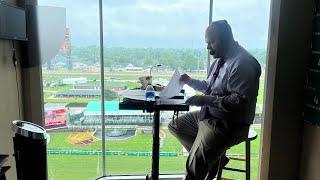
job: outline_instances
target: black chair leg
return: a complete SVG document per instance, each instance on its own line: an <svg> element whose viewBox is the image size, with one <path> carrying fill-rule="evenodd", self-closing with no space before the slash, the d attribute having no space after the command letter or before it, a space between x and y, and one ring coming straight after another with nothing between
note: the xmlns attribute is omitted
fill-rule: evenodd
<svg viewBox="0 0 320 180"><path fill-rule="evenodd" d="M224 167L223 164L224 166L224 161L225 153L222 153L224 154L220 157L218 171L216 180L221 180L222 172Z"/></svg>
<svg viewBox="0 0 320 180"><path fill-rule="evenodd" d="M250 152L251 154L250 147L250 141L247 141L245 142L246 146L246 159L245 157L246 161L246 180L250 180L250 159L251 161Z"/></svg>

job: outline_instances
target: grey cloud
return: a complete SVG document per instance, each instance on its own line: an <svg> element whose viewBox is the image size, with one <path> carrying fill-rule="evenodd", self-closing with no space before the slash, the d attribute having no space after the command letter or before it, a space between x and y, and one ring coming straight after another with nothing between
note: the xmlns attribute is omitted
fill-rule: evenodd
<svg viewBox="0 0 320 180"><path fill-rule="evenodd" d="M162 47L172 46L177 47L205 47L203 35L208 22L209 4L209 0L110 0L104 0L104 21L105 35L107 46L149 47L147 46ZM220 0L214 2L214 19L227 19L232 27L236 38L245 46L251 48L255 47L262 48L267 44L266 39L268 28L269 6L270 0L263 1L259 0ZM46 5L67 7L67 23L71 30L73 45L87 45L98 44L99 34L98 0L79 0L75 1L67 0L39 0L39 4Z"/></svg>

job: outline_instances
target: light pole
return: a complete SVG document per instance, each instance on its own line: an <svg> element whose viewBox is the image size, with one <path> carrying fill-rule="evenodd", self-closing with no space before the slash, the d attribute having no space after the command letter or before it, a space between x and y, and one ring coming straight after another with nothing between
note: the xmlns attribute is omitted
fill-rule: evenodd
<svg viewBox="0 0 320 180"><path fill-rule="evenodd" d="M153 68L155 67L159 67L163 65L161 64L156 64L158 65L153 65L150 69L149 75L152 76L152 72L151 74Z"/></svg>

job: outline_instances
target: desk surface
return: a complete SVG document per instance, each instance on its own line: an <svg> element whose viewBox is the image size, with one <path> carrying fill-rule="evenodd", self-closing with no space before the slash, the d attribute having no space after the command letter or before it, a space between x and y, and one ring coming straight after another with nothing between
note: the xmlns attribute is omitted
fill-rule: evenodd
<svg viewBox="0 0 320 180"><path fill-rule="evenodd" d="M189 109L189 105L184 103L186 101L183 99L168 99L162 100L164 99L158 99L154 102L141 101L135 100L125 99L124 101L119 103L119 109L128 110L146 110L146 106L154 106L154 110L155 109L163 111L169 110L167 111L188 111Z"/></svg>

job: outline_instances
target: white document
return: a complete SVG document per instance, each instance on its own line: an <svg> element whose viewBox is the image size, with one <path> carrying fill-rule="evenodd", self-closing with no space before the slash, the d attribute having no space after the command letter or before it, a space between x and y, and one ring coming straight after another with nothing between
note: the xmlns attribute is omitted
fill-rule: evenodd
<svg viewBox="0 0 320 180"><path fill-rule="evenodd" d="M168 99L179 94L179 93L183 87L180 83L179 81L180 77L180 74L178 70L175 70L175 71L169 83L168 84L160 93L156 91L155 94L155 96L157 96L164 100L164 99ZM145 100L145 90L127 90L120 93L119 94L127 98L139 100Z"/></svg>
<svg viewBox="0 0 320 180"><path fill-rule="evenodd" d="M170 81L166 87L160 92L159 97L162 99L167 99L172 97L178 95L180 91L181 91L183 87L180 83L179 81L180 77L180 72L176 69Z"/></svg>

